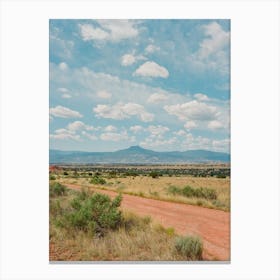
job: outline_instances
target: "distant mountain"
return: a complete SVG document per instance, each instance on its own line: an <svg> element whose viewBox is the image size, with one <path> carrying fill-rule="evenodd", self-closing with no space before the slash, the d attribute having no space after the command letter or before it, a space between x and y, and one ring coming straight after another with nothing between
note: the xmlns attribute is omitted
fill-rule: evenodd
<svg viewBox="0 0 280 280"><path fill-rule="evenodd" d="M49 158L50 164L72 164L76 163L81 164L98 164L96 163L107 164L117 163L124 164L154 164L161 163L159 164L168 163L196 163L219 162L230 162L230 155L226 153L216 152L204 150L190 150L182 152L177 151L167 152L157 152L143 148L139 146L132 146L127 149L111 152L90 152L72 151L50 150L49 153Z"/></svg>

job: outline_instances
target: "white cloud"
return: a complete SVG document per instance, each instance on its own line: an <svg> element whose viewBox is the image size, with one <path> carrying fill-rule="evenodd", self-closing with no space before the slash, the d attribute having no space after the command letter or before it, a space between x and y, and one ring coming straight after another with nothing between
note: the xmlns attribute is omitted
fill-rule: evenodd
<svg viewBox="0 0 280 280"><path fill-rule="evenodd" d="M67 129L69 129L71 131L86 130L90 131L95 129L93 128L95 127L87 125L80 121L74 121L76 122L69 123L67 127Z"/></svg>
<svg viewBox="0 0 280 280"><path fill-rule="evenodd" d="M127 133L128 132L124 131L120 133L113 132L109 132L103 133L100 135L100 139L106 141L115 141L115 142L124 140L129 141L134 141L135 139L134 137L130 137Z"/></svg>
<svg viewBox="0 0 280 280"><path fill-rule="evenodd" d="M97 94L98 97L103 99L107 99L111 98L112 94L104 90L100 91L98 91Z"/></svg>
<svg viewBox="0 0 280 280"><path fill-rule="evenodd" d="M230 148L230 139L223 139L221 140L213 140L212 143L213 149L217 151L222 151L229 152Z"/></svg>
<svg viewBox="0 0 280 280"><path fill-rule="evenodd" d="M136 28L137 22L132 20L125 20L121 19L115 20L102 20L96 20L100 27L95 27L91 24L79 24L80 32L82 37L84 41L91 41L89 40L98 41L108 41L117 42L122 40L136 37L139 33L138 29Z"/></svg>
<svg viewBox="0 0 280 280"><path fill-rule="evenodd" d="M192 121L187 121L189 122L185 123L184 127L187 129L192 129L197 127L197 126L196 122Z"/></svg>
<svg viewBox="0 0 280 280"><path fill-rule="evenodd" d="M126 54L122 56L121 60L121 64L124 66L128 66L134 64L136 61L136 57L135 59L134 55L130 54Z"/></svg>
<svg viewBox="0 0 280 280"><path fill-rule="evenodd" d="M64 62L61 62L59 65L59 69L63 71L68 69L68 65Z"/></svg>
<svg viewBox="0 0 280 280"><path fill-rule="evenodd" d="M229 40L230 36L229 37L229 32L224 31L220 25L216 22L211 22L210 24L206 25L203 26L205 34L207 37L201 42L199 51L198 52L199 56L204 59L204 58L208 58L210 55L215 54L229 44Z"/></svg>
<svg viewBox="0 0 280 280"><path fill-rule="evenodd" d="M208 101L209 99L207 96L207 95L200 93L196 93L198 94L194 94L194 97L199 101Z"/></svg>
<svg viewBox="0 0 280 280"><path fill-rule="evenodd" d="M164 148L164 150L170 150L174 149L174 146L172 146L178 142L176 141L178 141L176 137L174 137L167 139L162 139L156 138L156 139L152 137L147 137L144 141L140 142L140 145L145 148Z"/></svg>
<svg viewBox="0 0 280 280"><path fill-rule="evenodd" d="M59 140L71 140L80 141L80 135L76 135L75 132L70 131L66 129L57 129L55 132L55 134L50 134L50 138L52 139Z"/></svg>
<svg viewBox="0 0 280 280"><path fill-rule="evenodd" d="M104 131L109 132L113 132L117 131L117 128L115 126L109 125L105 127L104 130Z"/></svg>
<svg viewBox="0 0 280 280"><path fill-rule="evenodd" d="M67 93L70 91L66 88L58 88L57 90L62 93Z"/></svg>
<svg viewBox="0 0 280 280"><path fill-rule="evenodd" d="M62 98L67 99L71 98L72 96L70 94L66 94L66 93L62 95Z"/></svg>
<svg viewBox="0 0 280 280"><path fill-rule="evenodd" d="M168 105L164 106L164 108L170 115L174 115L178 117L180 121L195 120L205 121L208 120L213 120L218 116L218 112L216 107L205 104L206 103L198 102L199 101L195 100L181 104L172 105Z"/></svg>
<svg viewBox="0 0 280 280"><path fill-rule="evenodd" d="M120 120L127 118L134 115L138 116L142 121L147 122L152 121L154 117L154 115L148 112L146 112L143 106L139 104L133 103L128 103L124 104L120 103L118 103L114 105L108 105L98 104L93 110L96 114L96 116L106 118L108 118Z"/></svg>
<svg viewBox="0 0 280 280"><path fill-rule="evenodd" d="M208 128L212 129L213 130L220 129L224 127L222 123L220 121L214 120L212 122L211 120L208 124Z"/></svg>
<svg viewBox="0 0 280 280"><path fill-rule="evenodd" d="M97 140L98 138L93 134L91 134L85 131L82 131L82 135L83 135L89 139L92 140Z"/></svg>
<svg viewBox="0 0 280 280"><path fill-rule="evenodd" d="M202 28L205 38L201 41L199 49L193 55L187 56L188 63L192 64L193 68L199 69L201 71L208 70L212 71L216 71L223 75L228 75L229 71L229 53L230 33L223 30L222 26L216 22L212 22L207 25L203 25Z"/></svg>
<svg viewBox="0 0 280 280"><path fill-rule="evenodd" d="M152 44L150 44L145 48L145 52L148 53L152 53L156 51L159 51L160 49L161 48Z"/></svg>
<svg viewBox="0 0 280 280"><path fill-rule="evenodd" d="M139 132L144 130L144 128L143 127L139 125L134 125L136 126L131 126L130 129L133 133L139 133Z"/></svg>
<svg viewBox="0 0 280 280"><path fill-rule="evenodd" d="M95 28L90 24L81 24L79 25L81 34L84 41L95 40L105 40L109 38L110 34L107 32L99 28Z"/></svg>
<svg viewBox="0 0 280 280"><path fill-rule="evenodd" d="M121 57L121 65L126 66L132 65L133 64L139 60L144 60L147 58L141 55L127 54L126 54Z"/></svg>
<svg viewBox="0 0 280 280"><path fill-rule="evenodd" d="M53 108L50 108L50 113L52 116L64 118L80 118L83 116L78 112L65 107L61 106L57 106Z"/></svg>
<svg viewBox="0 0 280 280"><path fill-rule="evenodd" d="M155 93L153 94L149 97L147 101L149 102L147 103L159 103L163 101L165 101L169 98L168 97L166 94L162 93Z"/></svg>
<svg viewBox="0 0 280 280"><path fill-rule="evenodd" d="M169 128L161 125L154 126L156 125L152 125L147 128L147 129L151 134L152 135L157 136L161 136L165 133L169 131Z"/></svg>
<svg viewBox="0 0 280 280"><path fill-rule="evenodd" d="M185 136L187 134L186 131L185 131L181 129L182 130L180 130L172 133L178 136Z"/></svg>
<svg viewBox="0 0 280 280"><path fill-rule="evenodd" d="M147 61L138 68L134 73L134 75L138 76L151 77L156 77L167 78L169 75L169 73L167 69L163 67L152 61Z"/></svg>

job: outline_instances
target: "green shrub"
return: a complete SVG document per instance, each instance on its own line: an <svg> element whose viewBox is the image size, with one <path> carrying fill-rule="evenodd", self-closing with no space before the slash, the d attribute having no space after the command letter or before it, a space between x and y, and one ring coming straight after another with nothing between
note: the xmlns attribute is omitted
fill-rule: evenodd
<svg viewBox="0 0 280 280"><path fill-rule="evenodd" d="M101 177L95 175L90 181L91 184L99 184L103 185L106 184L106 180Z"/></svg>
<svg viewBox="0 0 280 280"><path fill-rule="evenodd" d="M217 194L215 190L214 189L206 188L193 188L189 186L185 186L184 188L179 188L175 186L170 186L168 189L168 193L175 195L176 194L188 197L192 197L203 198L211 200L216 200L217 198Z"/></svg>
<svg viewBox="0 0 280 280"><path fill-rule="evenodd" d="M163 175L156 171L151 171L149 174L150 177L155 178L159 178L157 177L161 176Z"/></svg>
<svg viewBox="0 0 280 280"><path fill-rule="evenodd" d="M49 178L51 180L56 180L56 177L54 175L50 175Z"/></svg>
<svg viewBox="0 0 280 280"><path fill-rule="evenodd" d="M224 174L219 174L215 177L218 178L226 178L226 175Z"/></svg>
<svg viewBox="0 0 280 280"><path fill-rule="evenodd" d="M84 194L78 195L70 202L71 207L70 212L66 213L64 217L64 223L66 227L73 227L73 228L94 234L97 236L102 236L110 229L116 229L120 225L121 221L121 213L118 209L121 203L121 195L118 195L115 199L111 200L107 195L97 193L91 196L90 197L88 193L84 192Z"/></svg>
<svg viewBox="0 0 280 280"><path fill-rule="evenodd" d="M50 184L50 195L51 197L64 195L66 192L66 187L57 182L53 184Z"/></svg>
<svg viewBox="0 0 280 280"><path fill-rule="evenodd" d="M196 236L186 236L184 237L179 237L175 239L175 245L174 245L177 252L179 254L187 258L187 260L202 260L203 244L200 238Z"/></svg>

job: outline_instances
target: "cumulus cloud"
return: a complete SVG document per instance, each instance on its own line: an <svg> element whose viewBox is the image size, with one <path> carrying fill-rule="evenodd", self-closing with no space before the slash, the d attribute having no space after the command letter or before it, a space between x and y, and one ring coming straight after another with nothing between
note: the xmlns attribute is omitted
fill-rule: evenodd
<svg viewBox="0 0 280 280"><path fill-rule="evenodd" d="M128 135L126 131L123 131L119 133L113 132L109 132L103 133L100 135L100 139L106 141L112 141L116 142L125 140L130 142L135 140L135 138Z"/></svg>
<svg viewBox="0 0 280 280"><path fill-rule="evenodd" d="M62 98L67 99L71 98L72 96L70 94L66 94L66 93L62 95Z"/></svg>
<svg viewBox="0 0 280 280"><path fill-rule="evenodd" d="M134 103L128 103L124 104L120 103L118 103L114 105L108 105L98 104L93 110L96 114L96 116L105 118L109 118L119 120L130 118L130 116L138 116L142 121L147 122L152 121L154 117L154 115L146 111L142 105Z"/></svg>
<svg viewBox="0 0 280 280"><path fill-rule="evenodd" d="M187 129L192 129L197 127L197 126L196 122L192 121L187 121L189 122L185 123L184 127Z"/></svg>
<svg viewBox="0 0 280 280"><path fill-rule="evenodd" d="M98 91L97 94L98 97L103 99L107 99L111 98L112 94L104 90L100 91Z"/></svg>
<svg viewBox="0 0 280 280"><path fill-rule="evenodd" d="M173 132L173 134L177 135L178 136L185 136L187 134L186 131L185 131L181 129L181 130Z"/></svg>
<svg viewBox="0 0 280 280"><path fill-rule="evenodd" d="M152 125L147 128L147 129L151 134L151 135L155 136L159 137L157 136L161 136L165 133L169 131L169 128L161 125L154 126L156 125Z"/></svg>
<svg viewBox="0 0 280 280"><path fill-rule="evenodd" d="M96 135L88 133L89 132L83 131L82 130L82 135L86 137L91 140L93 140L93 141L98 139Z"/></svg>
<svg viewBox="0 0 280 280"><path fill-rule="evenodd" d="M208 101L209 99L207 96L207 95L200 93L196 93L198 94L194 94L194 97L199 101Z"/></svg>
<svg viewBox="0 0 280 280"><path fill-rule="evenodd" d="M135 76L152 77L156 77L167 78L169 75L169 73L167 69L163 67L152 61L147 61L138 68L134 73Z"/></svg>
<svg viewBox="0 0 280 280"><path fill-rule="evenodd" d="M94 127L89 125L87 125L80 121L74 121L76 122L69 123L67 127L70 131L86 130L89 131L94 130Z"/></svg>
<svg viewBox="0 0 280 280"><path fill-rule="evenodd" d="M159 103L167 100L168 98L168 96L166 94L162 93L155 93L153 94L149 97L147 101L149 102L147 103Z"/></svg>
<svg viewBox="0 0 280 280"><path fill-rule="evenodd" d="M205 38L200 42L199 49L193 55L188 57L188 62L192 64L195 68L203 70L207 69L212 71L216 71L223 75L228 74L229 70L229 57L228 48L230 41L230 32L224 31L221 25L214 21L206 25L203 25L202 28Z"/></svg>
<svg viewBox="0 0 280 280"><path fill-rule="evenodd" d="M155 139L152 137L147 137L144 141L140 142L140 145L145 148L164 148L164 150L170 150L170 147L172 150L172 145L176 144L177 143L177 139L178 138L174 137L167 139L161 139L159 138Z"/></svg>
<svg viewBox="0 0 280 280"><path fill-rule="evenodd" d="M126 54L122 56L121 60L121 64L124 66L128 66L134 64L136 61L136 59L134 55L130 54Z"/></svg>
<svg viewBox="0 0 280 280"><path fill-rule="evenodd" d="M229 44L229 32L224 31L221 26L216 22L211 22L210 24L202 26L207 37L201 42L200 47L198 53L201 58L206 58L210 56L212 54L214 54L221 50L227 45Z"/></svg>
<svg viewBox="0 0 280 280"><path fill-rule="evenodd" d="M55 108L50 108L50 113L52 116L64 118L80 118L83 116L78 112L65 107L58 105L60 106L53 107Z"/></svg>
<svg viewBox="0 0 280 280"><path fill-rule="evenodd" d="M84 41L95 40L105 40L109 38L110 34L100 28L94 28L93 25L89 24L80 24L79 26L81 35Z"/></svg>
<svg viewBox="0 0 280 280"><path fill-rule="evenodd" d="M144 130L144 128L143 127L139 125L134 125L136 126L132 126L130 127L130 131L132 131L134 133L139 133L139 132Z"/></svg>
<svg viewBox="0 0 280 280"><path fill-rule="evenodd" d="M67 130L68 129L57 129L54 134L50 134L50 138L52 139L59 140L69 140L80 141L81 139L80 135L75 134L75 132Z"/></svg>
<svg viewBox="0 0 280 280"><path fill-rule="evenodd" d="M117 128L115 126L109 125L105 127L104 130L104 131L109 132L113 132L117 131Z"/></svg>
<svg viewBox="0 0 280 280"><path fill-rule="evenodd" d="M70 91L66 88L58 88L57 90L62 93L67 93Z"/></svg>
<svg viewBox="0 0 280 280"><path fill-rule="evenodd" d="M146 58L144 56L140 55L135 56L134 54L126 54L121 57L121 65L126 66L128 66L134 64L136 61L141 60L145 60Z"/></svg>
<svg viewBox="0 0 280 280"><path fill-rule="evenodd" d="M125 39L133 38L138 36L139 32L137 28L137 22L132 20L116 19L118 20L105 20L96 20L99 26L97 27L92 24L79 24L80 32L81 36L84 41L107 41L118 42Z"/></svg>
<svg viewBox="0 0 280 280"><path fill-rule="evenodd" d="M161 48L152 44L150 44L145 48L145 52L148 53L152 53L156 51L159 51L160 49Z"/></svg>
<svg viewBox="0 0 280 280"><path fill-rule="evenodd" d="M68 65L64 62L61 62L59 65L59 69L63 71L68 69Z"/></svg>
<svg viewBox="0 0 280 280"><path fill-rule="evenodd" d="M220 121L214 120L212 122L211 120L208 124L208 128L212 129L213 130L220 129L224 127L222 123Z"/></svg>
<svg viewBox="0 0 280 280"><path fill-rule="evenodd" d="M215 120L218 115L218 111L216 107L200 102L196 101L198 100L195 100L181 104L172 105L168 105L164 106L164 108L168 113L168 114L177 116L179 120L183 121L194 120L204 121L209 120Z"/></svg>
<svg viewBox="0 0 280 280"><path fill-rule="evenodd" d="M212 143L213 149L217 151L224 151L229 152L230 148L230 139L223 139L221 140L213 140Z"/></svg>

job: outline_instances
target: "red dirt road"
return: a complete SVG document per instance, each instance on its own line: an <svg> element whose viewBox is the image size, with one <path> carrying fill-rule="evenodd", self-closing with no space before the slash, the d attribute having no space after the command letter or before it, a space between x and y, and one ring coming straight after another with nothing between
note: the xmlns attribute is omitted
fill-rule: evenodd
<svg viewBox="0 0 280 280"><path fill-rule="evenodd" d="M142 216L148 215L165 227L173 227L179 235L191 234L200 235L203 240L204 249L203 256L204 260L211 260L230 261L230 213L219 210L211 209L190 205L163 201L145 198L126 194L122 194L123 198L122 203L122 208L130 210ZM113 197L117 195L117 193L113 191L93 189L96 191ZM73 184L63 184L69 188L79 190L81 186Z"/></svg>

